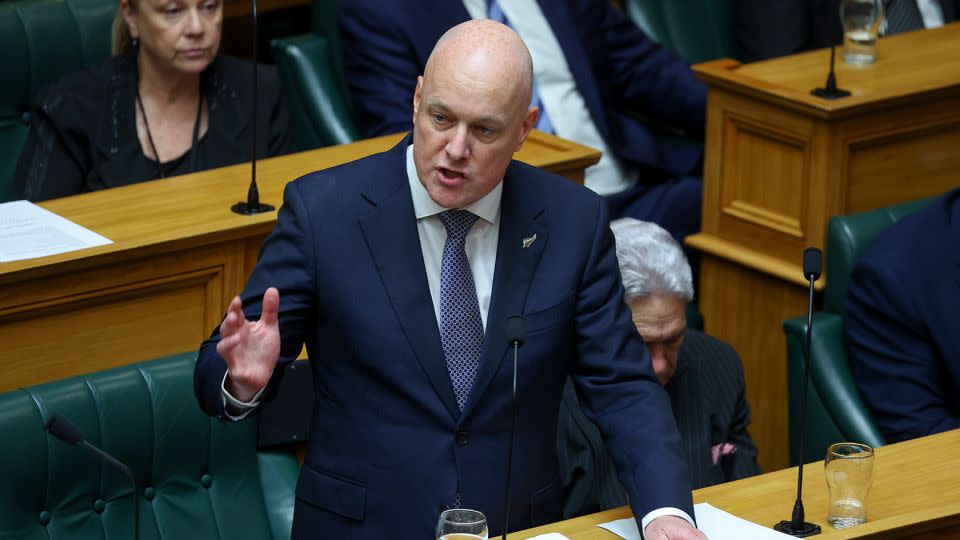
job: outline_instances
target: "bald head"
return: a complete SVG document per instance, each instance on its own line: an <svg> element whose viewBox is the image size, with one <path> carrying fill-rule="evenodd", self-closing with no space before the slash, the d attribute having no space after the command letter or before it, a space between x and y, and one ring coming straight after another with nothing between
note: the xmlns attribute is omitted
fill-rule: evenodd
<svg viewBox="0 0 960 540"><path fill-rule="evenodd" d="M460 24L449 31L438 41L416 86L413 104L413 157L419 179L435 203L445 208L464 208L488 194L502 181L512 158L536 123L538 110L529 106L532 92L532 63L529 52L519 36L502 24L488 20L477 20Z"/></svg>
<svg viewBox="0 0 960 540"><path fill-rule="evenodd" d="M516 98L525 109L532 95L533 75L533 64L529 51L519 35L504 24L487 19L478 19L462 23L448 30L437 42L427 62L424 72L424 78L428 81L435 75L446 75L447 70L459 70L465 77L493 78L517 93Z"/></svg>

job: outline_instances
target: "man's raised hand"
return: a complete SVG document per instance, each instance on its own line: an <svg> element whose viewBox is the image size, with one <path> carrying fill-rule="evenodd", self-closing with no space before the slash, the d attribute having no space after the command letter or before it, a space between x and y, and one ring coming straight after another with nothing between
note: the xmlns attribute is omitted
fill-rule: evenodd
<svg viewBox="0 0 960 540"><path fill-rule="evenodd" d="M268 383L280 355L280 337L278 321L279 293L276 288L270 287L265 292L262 303L262 313L259 321L247 321L243 313L240 297L234 297L220 326L221 339L217 346L217 352L226 362L228 373L225 388L236 399L243 402L249 402Z"/></svg>

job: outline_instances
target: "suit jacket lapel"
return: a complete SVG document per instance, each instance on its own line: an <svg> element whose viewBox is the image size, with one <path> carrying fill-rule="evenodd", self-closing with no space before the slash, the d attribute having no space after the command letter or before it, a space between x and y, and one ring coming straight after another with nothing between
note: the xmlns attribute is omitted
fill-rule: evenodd
<svg viewBox="0 0 960 540"><path fill-rule="evenodd" d="M483 394L499 368L507 352L506 333L506 321L510 316L522 314L531 281L548 239L549 229L543 215L543 205L525 192L523 179L517 172L517 167L512 164L506 171L501 202L500 226L494 277L485 333L483 352L476 380L464 412L465 417ZM525 248L523 239L528 239L535 234L537 238Z"/></svg>
<svg viewBox="0 0 960 540"><path fill-rule="evenodd" d="M446 365L432 301L427 281L412 200L405 172L405 151L409 141L408 137L390 152L397 152L397 163L390 163L387 169L399 172L388 178L382 178L363 195L375 206L374 210L360 220L362 231L398 320L431 384L454 419L461 415Z"/></svg>

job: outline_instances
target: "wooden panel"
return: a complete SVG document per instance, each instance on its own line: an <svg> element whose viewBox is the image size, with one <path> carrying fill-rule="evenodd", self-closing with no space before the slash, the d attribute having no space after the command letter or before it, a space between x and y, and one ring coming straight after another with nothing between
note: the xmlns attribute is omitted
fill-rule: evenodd
<svg viewBox="0 0 960 540"><path fill-rule="evenodd" d="M45 313L39 325L36 318L19 319L0 325L0 342L4 343L4 376L0 382L0 392L125 364L135 361L188 351L195 348L206 337L203 332L208 315L205 305L210 295L218 295L221 286L219 273L212 272L206 275L193 275L172 287L168 284L148 288L135 295L106 295L93 302L77 302L53 313Z"/></svg>
<svg viewBox="0 0 960 540"><path fill-rule="evenodd" d="M834 529L826 524L827 494L822 461L804 467L804 503L807 520L822 526L822 534L814 538L835 539L866 539L870 540L960 538L960 501L953 494L960 492L960 454L953 450L960 444L960 429L954 431L879 448L876 455L875 483L868 497L868 523L846 529ZM796 494L797 468L777 472L693 491L695 503L705 502L754 523L768 526L790 517ZM629 508L624 507L511 534L510 538L527 539L550 532L560 533L572 540L613 540L619 537L595 526L612 520L632 517Z"/></svg>
<svg viewBox="0 0 960 540"><path fill-rule="evenodd" d="M806 296L803 288L719 257L705 255L701 260L700 310L703 314L706 332L731 344L743 359L747 398L751 408L753 421L749 430L759 450L759 462L764 471L773 471L789 466L786 342L781 326L784 319L806 313Z"/></svg>
<svg viewBox="0 0 960 540"><path fill-rule="evenodd" d="M2 391L137 361L195 349L219 322L228 300L241 285L242 243L234 243L130 261L24 283L0 300L0 343L4 343Z"/></svg>
<svg viewBox="0 0 960 540"><path fill-rule="evenodd" d="M849 144L848 181L845 212L851 213L869 210L910 200L939 195L960 184L960 98L931 107L925 107L921 110L908 110L890 117L883 126L876 126L873 120L865 126L858 126L864 133L852 138Z"/></svg>

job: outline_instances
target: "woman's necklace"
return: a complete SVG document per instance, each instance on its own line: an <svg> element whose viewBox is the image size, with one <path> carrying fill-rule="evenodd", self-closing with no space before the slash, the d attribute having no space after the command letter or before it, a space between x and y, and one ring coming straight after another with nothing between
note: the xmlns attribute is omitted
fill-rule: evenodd
<svg viewBox="0 0 960 540"><path fill-rule="evenodd" d="M165 170L156 147L149 125L148 119L144 108L142 102L139 89L139 75L136 82L136 101L142 116L148 140L150 144L157 166L159 178L165 178ZM201 83L201 89L199 93L197 112L193 132L191 148L191 164L189 172L196 172L196 148L198 140L202 113L202 108L204 99Z"/></svg>

